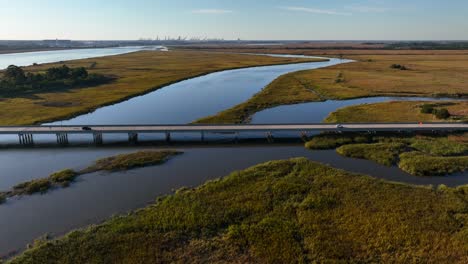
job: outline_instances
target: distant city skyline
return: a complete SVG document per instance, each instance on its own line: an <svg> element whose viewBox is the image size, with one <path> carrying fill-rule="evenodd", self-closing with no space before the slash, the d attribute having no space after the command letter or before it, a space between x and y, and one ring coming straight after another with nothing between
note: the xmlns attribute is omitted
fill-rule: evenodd
<svg viewBox="0 0 468 264"><path fill-rule="evenodd" d="M143 38L188 37L234 40L239 38L243 40L468 40L468 20L465 15L468 11L468 1L415 0L411 1L395 0L331 0L327 1L313 0L266 0L250 1L244 0L230 1L200 0L196 1L176 0L105 0L95 1L89 0L73 1L47 0L42 1L28 0L0 0L0 24L0 40L11 40L72 39L77 40L130 40Z"/></svg>

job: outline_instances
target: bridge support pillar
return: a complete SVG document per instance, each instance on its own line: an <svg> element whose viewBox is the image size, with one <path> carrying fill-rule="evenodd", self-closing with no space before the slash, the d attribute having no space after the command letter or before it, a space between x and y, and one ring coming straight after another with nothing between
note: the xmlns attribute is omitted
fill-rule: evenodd
<svg viewBox="0 0 468 264"><path fill-rule="evenodd" d="M266 133L267 141L270 143L274 143L274 137L272 133L273 132L268 132Z"/></svg>
<svg viewBox="0 0 468 264"><path fill-rule="evenodd" d="M205 132L203 131L201 131L201 142L205 142Z"/></svg>
<svg viewBox="0 0 468 264"><path fill-rule="evenodd" d="M34 143L34 139L32 134L19 134L19 143L22 145L33 145Z"/></svg>
<svg viewBox="0 0 468 264"><path fill-rule="evenodd" d="M167 143L171 143L171 133L170 132L166 132L166 141Z"/></svg>
<svg viewBox="0 0 468 264"><path fill-rule="evenodd" d="M308 136L306 131L301 131L300 136L303 141L306 142L309 140Z"/></svg>
<svg viewBox="0 0 468 264"><path fill-rule="evenodd" d="M60 134L56 134L57 138L57 143L60 145L67 145L69 142L68 138L68 134L64 133L58 133Z"/></svg>
<svg viewBox="0 0 468 264"><path fill-rule="evenodd" d="M138 133L135 133L131 132L133 133L128 133L128 138L130 143L136 143L134 144L138 143Z"/></svg>
<svg viewBox="0 0 468 264"><path fill-rule="evenodd" d="M101 133L95 133L94 132L93 137L94 144L99 145L103 144L103 138Z"/></svg>
<svg viewBox="0 0 468 264"><path fill-rule="evenodd" d="M235 142L236 144L239 143L239 132L235 132Z"/></svg>

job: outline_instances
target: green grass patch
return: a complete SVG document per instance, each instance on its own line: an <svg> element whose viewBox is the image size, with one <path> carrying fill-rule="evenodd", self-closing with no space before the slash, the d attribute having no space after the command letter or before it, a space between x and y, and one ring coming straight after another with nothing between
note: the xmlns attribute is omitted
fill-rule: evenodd
<svg viewBox="0 0 468 264"><path fill-rule="evenodd" d="M386 166L390 166L394 165L398 160L399 154L406 149L406 145L401 143L379 143L375 144L358 144L346 145L336 149L339 154L347 157L370 160Z"/></svg>
<svg viewBox="0 0 468 264"><path fill-rule="evenodd" d="M51 187L52 189L52 185L49 179L36 179L30 181L18 184L13 187L13 194L16 195L31 195L37 193L43 193L47 192Z"/></svg>
<svg viewBox="0 0 468 264"><path fill-rule="evenodd" d="M466 253L468 249L468 187L436 189L395 184L360 175L352 174L300 158L283 161L268 162L205 184L198 188L182 190L173 195L159 198L155 204L125 216L115 217L100 225L72 232L60 239L38 243L8 263L14 264L49 263L226 263L234 262L251 263L410 263L415 261L423 263L466 263Z"/></svg>
<svg viewBox="0 0 468 264"><path fill-rule="evenodd" d="M320 150L329 149L333 149L345 145L356 143L367 143L371 142L371 137L367 135L356 135L350 134L342 135L324 134L320 134L322 135L315 136L309 141L306 144L306 148L311 149Z"/></svg>
<svg viewBox="0 0 468 264"><path fill-rule="evenodd" d="M443 176L459 172L465 172L468 168L468 156L456 157L436 157L426 154L418 152L411 152L407 153L404 153L400 155L399 167L403 170L413 175L418 176Z"/></svg>
<svg viewBox="0 0 468 264"><path fill-rule="evenodd" d="M440 156L455 156L464 155L468 154L468 144L454 141L447 138L431 138L425 137L427 138L418 138L413 140L411 147L422 152L433 155Z"/></svg>
<svg viewBox="0 0 468 264"><path fill-rule="evenodd" d="M92 171L119 171L132 169L141 167L150 166L161 164L167 161L172 156L181 154L181 152L175 151L139 151L139 152L127 154L123 154L111 157L101 159L96 161L95 164L86 169L87 172Z"/></svg>
<svg viewBox="0 0 468 264"><path fill-rule="evenodd" d="M466 135L460 134L445 136L431 136L403 135L386 134L382 135L372 136L364 134L341 134L337 135L329 134L322 134L311 139L305 146L309 149L336 149L339 154L348 157L371 160L387 166L395 165L400 158L400 168L409 173L416 176L431 176L448 175L457 172L462 172L466 170L466 164L468 148L468 144L466 141Z"/></svg>
<svg viewBox="0 0 468 264"><path fill-rule="evenodd" d="M79 174L73 170L69 169L67 169L52 174L52 175L48 176L52 183L59 184L64 186L68 186L71 182L73 182L77 176L79 176Z"/></svg>

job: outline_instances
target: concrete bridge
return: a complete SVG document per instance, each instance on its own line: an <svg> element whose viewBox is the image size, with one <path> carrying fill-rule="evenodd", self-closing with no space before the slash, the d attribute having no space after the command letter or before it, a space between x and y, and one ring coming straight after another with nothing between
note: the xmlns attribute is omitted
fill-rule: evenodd
<svg viewBox="0 0 468 264"><path fill-rule="evenodd" d="M0 134L8 135L18 135L20 144L27 145L34 144L34 135L45 134L56 135L58 144L68 144L68 134L88 134L93 135L94 143L99 144L103 143L103 134L128 134L129 141L134 142L138 142L138 134L145 133L160 133L165 134L166 141L171 142L171 133L200 133L202 142L205 138L205 133L227 133L238 134L244 132L264 132L268 139L273 139L274 132L297 132L299 136L303 136L310 132L377 132L421 132L425 131L440 132L468 131L468 124L462 123L358 123L352 124L252 124L230 125L215 124L211 125L101 125L79 126L4 126L0 127Z"/></svg>

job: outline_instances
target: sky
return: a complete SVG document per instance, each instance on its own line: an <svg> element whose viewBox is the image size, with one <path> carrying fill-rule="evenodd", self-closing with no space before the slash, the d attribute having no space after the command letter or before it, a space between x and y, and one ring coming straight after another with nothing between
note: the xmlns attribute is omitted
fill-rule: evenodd
<svg viewBox="0 0 468 264"><path fill-rule="evenodd" d="M169 36L255 40L468 40L468 1L463 0L270 0L80 0L0 0L0 39L5 40L56 39L95 40L128 40Z"/></svg>

